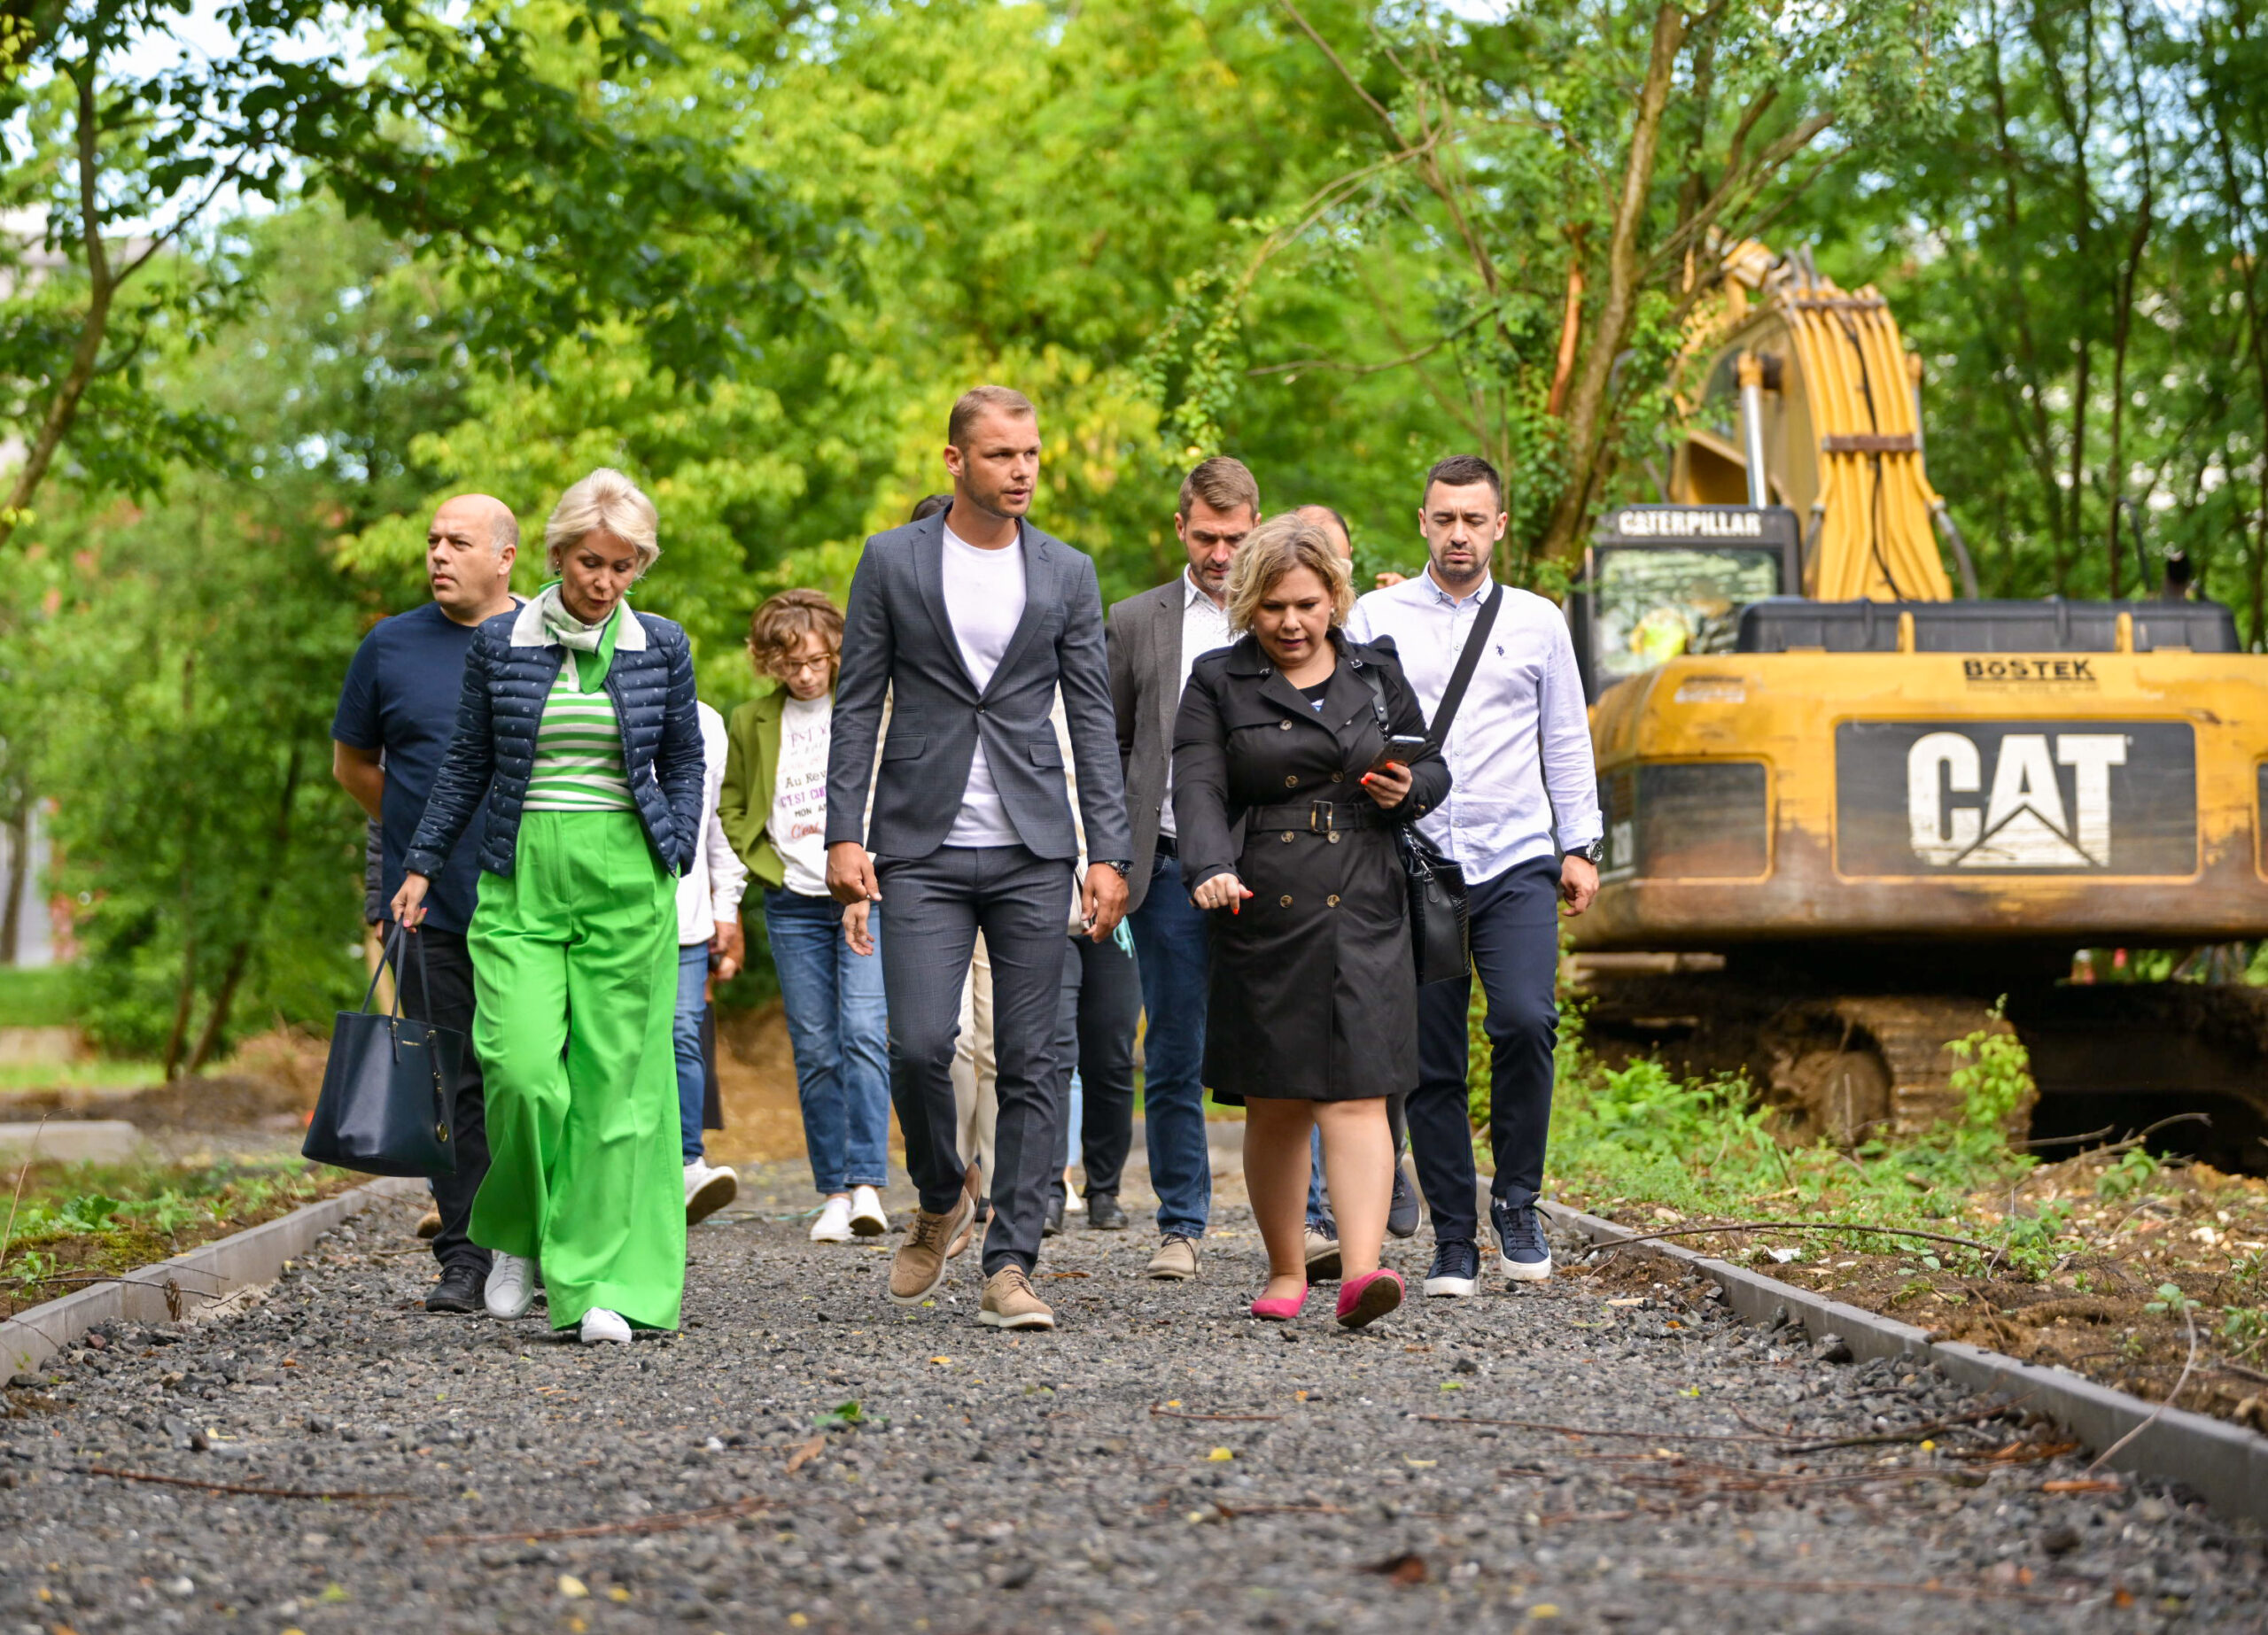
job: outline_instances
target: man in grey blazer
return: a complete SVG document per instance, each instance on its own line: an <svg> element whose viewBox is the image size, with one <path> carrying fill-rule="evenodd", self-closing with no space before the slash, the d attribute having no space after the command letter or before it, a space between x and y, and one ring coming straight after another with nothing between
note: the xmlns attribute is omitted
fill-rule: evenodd
<svg viewBox="0 0 2268 1635"><path fill-rule="evenodd" d="M889 935L882 941L893 1096L920 1201L915 1223L891 1265L889 1298L917 1306L944 1282L950 1244L972 1214L980 1180L959 1150L951 1074L962 984L981 929L992 970L998 1113L980 1322L1006 1329L1052 1329L1053 1314L1031 1288L1063 1110L1055 1093L1055 1024L1077 844L1051 707L1059 686L1065 704L1090 860L1079 903L1091 935L1107 938L1124 913L1130 847L1109 691L1097 575L1089 558L1024 521L1036 487L1041 443L1033 405L1006 388L983 385L963 395L951 412L944 461L955 485L949 510L868 539L850 593L827 765L827 874L830 891L843 903L889 900ZM878 772L874 758L886 694L894 701ZM871 826L863 822L872 779Z"/></svg>
<svg viewBox="0 0 2268 1635"><path fill-rule="evenodd" d="M1239 545L1259 521L1260 492L1248 469L1223 455L1199 464L1183 483L1173 523L1189 563L1170 583L1115 605L1107 626L1111 694L1128 792L1133 864L1130 913L1148 1019L1145 1042L1145 1129L1161 1242L1147 1269L1150 1277L1185 1280L1199 1270L1197 1247L1209 1216L1210 1183L1201 1075L1209 964L1206 918L1192 903L1179 872L1170 802L1170 760L1175 716L1195 658L1231 640L1223 603L1229 567Z"/></svg>

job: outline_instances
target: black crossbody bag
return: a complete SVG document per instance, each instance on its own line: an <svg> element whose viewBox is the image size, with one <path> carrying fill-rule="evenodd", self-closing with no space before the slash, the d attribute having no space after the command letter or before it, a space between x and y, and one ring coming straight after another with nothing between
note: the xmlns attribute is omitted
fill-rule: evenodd
<svg viewBox="0 0 2268 1635"><path fill-rule="evenodd" d="M1469 905L1466 886L1460 866L1418 833L1414 823L1394 825L1394 837L1405 875L1417 981L1421 985L1464 978L1470 975ZM1447 685L1429 733L1437 748L1444 750L1448 735L1494 623L1504 592L1500 585L1480 609ZM1363 674L1371 693L1375 719L1383 740L1392 735L1382 684L1369 666Z"/></svg>

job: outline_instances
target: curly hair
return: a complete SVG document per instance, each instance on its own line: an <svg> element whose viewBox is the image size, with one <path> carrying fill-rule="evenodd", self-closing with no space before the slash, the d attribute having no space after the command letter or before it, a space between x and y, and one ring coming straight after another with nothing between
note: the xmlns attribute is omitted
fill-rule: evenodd
<svg viewBox="0 0 2268 1635"><path fill-rule="evenodd" d="M1271 588L1287 574L1303 567L1315 572L1332 598L1332 625L1342 626L1352 609L1355 599L1347 564L1338 557L1324 530L1292 511L1265 520L1247 536L1231 562L1225 595L1225 608L1231 630L1241 633L1250 630L1260 604Z"/></svg>
<svg viewBox="0 0 2268 1635"><path fill-rule="evenodd" d="M839 664L844 626L844 614L824 592L799 587L774 594L757 607L751 617L748 645L758 669L765 675L784 682L787 660L806 634L819 634L830 652L830 687Z"/></svg>

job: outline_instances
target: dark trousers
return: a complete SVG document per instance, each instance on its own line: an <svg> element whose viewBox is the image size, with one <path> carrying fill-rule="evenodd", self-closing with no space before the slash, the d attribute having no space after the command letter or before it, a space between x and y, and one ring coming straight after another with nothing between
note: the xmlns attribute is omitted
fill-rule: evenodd
<svg viewBox="0 0 2268 1635"><path fill-rule="evenodd" d="M490 1251L470 1242L467 1231L476 1194L489 1168L490 1156L485 1127L484 1080L478 1058L471 1044L476 1003L473 969L464 934L428 927L415 932L423 954L408 953L395 973L403 1011L408 1017L462 1034L465 1042L451 1123L458 1167L454 1174L433 1177L432 1188L442 1226L431 1246L443 1268L465 1265L485 1278L491 1261Z"/></svg>
<svg viewBox="0 0 2268 1635"><path fill-rule="evenodd" d="M905 1144L907 1168L925 1211L943 1213L954 1206L968 1162L959 1151L951 1073L962 987L981 929L991 967L997 1077L996 1174L980 1180L992 1202L995 1220L984 1240L983 1269L987 1276L1011 1264L1031 1268L1040 1244L1068 1080L1057 1074L1057 1032L1072 871L1068 860L1044 860L1020 846L938 848L921 859L881 859L877 872L889 931L882 940L892 1097Z"/></svg>
<svg viewBox="0 0 2268 1635"><path fill-rule="evenodd" d="M1081 1127L1082 1163L1085 1173L1084 1197L1116 1197L1131 1139L1134 1042L1142 1003L1141 976L1130 936L1123 931L1098 943L1081 933L1070 935L1064 964L1057 1034L1059 1104L1068 1108L1069 1080L1075 1065L1081 1076L1084 1097ZM1051 1197L1064 1194L1063 1172L1069 1161L1068 1118L1060 1120Z"/></svg>
<svg viewBox="0 0 2268 1635"><path fill-rule="evenodd" d="M1470 887L1472 960L1486 996L1485 1031L1491 1045L1491 1141L1495 1169L1492 1199L1530 1204L1541 1190L1553 1081L1558 1014L1556 1004L1559 865L1553 858L1538 858ZM1420 1081L1407 1103L1407 1119L1420 1183L1432 1213L1436 1241L1477 1241L1477 1182L1467 1101L1469 979L1424 985L1418 990Z"/></svg>
<svg viewBox="0 0 2268 1635"><path fill-rule="evenodd" d="M1192 903L1169 837L1161 835L1144 903L1128 919L1138 954L1146 1028L1144 1037L1146 1140L1160 1233L1199 1238L1208 1224L1211 1187L1202 1069L1208 1001L1209 932L1206 914Z"/></svg>

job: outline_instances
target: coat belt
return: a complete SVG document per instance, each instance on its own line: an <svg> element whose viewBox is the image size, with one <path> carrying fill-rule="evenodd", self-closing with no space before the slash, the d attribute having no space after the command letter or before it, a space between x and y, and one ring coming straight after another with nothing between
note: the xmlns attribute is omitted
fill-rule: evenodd
<svg viewBox="0 0 2268 1635"><path fill-rule="evenodd" d="M1244 813L1247 833L1259 830L1303 830L1314 833L1390 828L1393 825L1383 810L1366 796L1351 801L1315 800L1250 808Z"/></svg>

